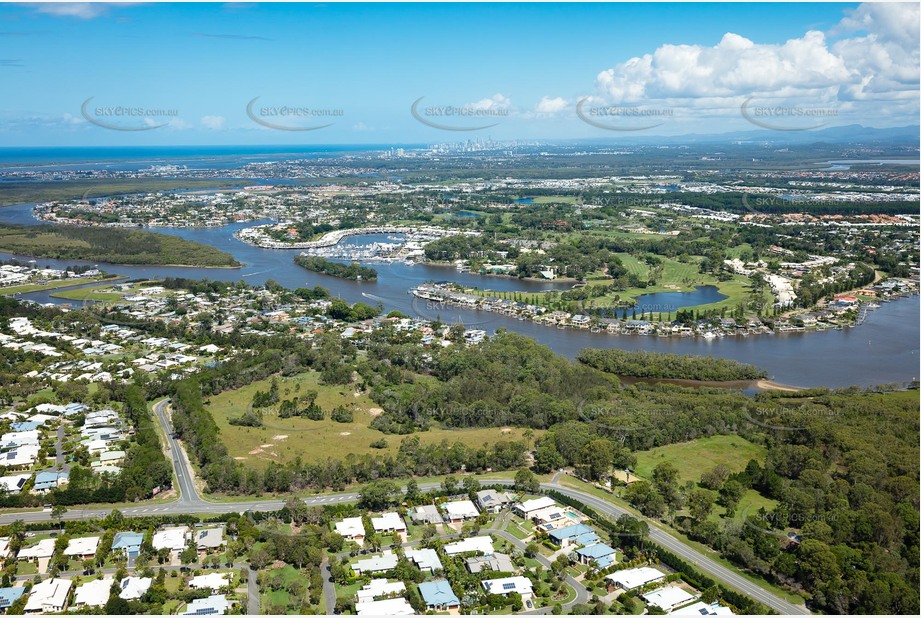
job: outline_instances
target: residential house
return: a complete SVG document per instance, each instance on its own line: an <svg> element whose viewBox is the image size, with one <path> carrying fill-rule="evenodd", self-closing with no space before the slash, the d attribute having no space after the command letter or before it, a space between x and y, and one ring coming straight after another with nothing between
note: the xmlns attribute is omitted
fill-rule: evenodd
<svg viewBox="0 0 921 618"><path fill-rule="evenodd" d="M524 601L530 600L533 595L533 587L530 579L523 576L512 576L503 578L484 580L482 584L487 593L507 596L513 593L518 593Z"/></svg>
<svg viewBox="0 0 921 618"><path fill-rule="evenodd" d="M424 548L418 549L405 549L406 558L415 562L419 569L433 574L437 571L442 570L443 566L437 553L434 549Z"/></svg>
<svg viewBox="0 0 921 618"><path fill-rule="evenodd" d="M143 534L134 532L118 532L114 537L111 549L113 551L123 551L127 557L129 566L133 566L134 561L139 553L141 544L143 541Z"/></svg>
<svg viewBox="0 0 921 618"><path fill-rule="evenodd" d="M599 569L604 569L614 564L616 560L616 555L615 550L606 544L600 542L585 546L576 550L576 554L580 564L588 565L592 565Z"/></svg>
<svg viewBox="0 0 921 618"><path fill-rule="evenodd" d="M152 545L155 550L166 548L173 552L179 552L186 548L187 542L188 531L186 527L173 527L165 528L155 533L152 540Z"/></svg>
<svg viewBox="0 0 921 618"><path fill-rule="evenodd" d="M389 598L397 596L402 596L406 589L405 585L402 581L390 582L386 579L378 578L372 580L357 591L356 595L358 603L365 603L384 598Z"/></svg>
<svg viewBox="0 0 921 618"><path fill-rule="evenodd" d="M100 607L105 605L109 598L111 589L114 579L110 577L106 578L96 579L83 584L76 588L72 608L81 608Z"/></svg>
<svg viewBox="0 0 921 618"><path fill-rule="evenodd" d="M20 560L41 559L49 558L53 555L55 546L55 539L51 538L47 539L43 539L33 546L21 548L16 559Z"/></svg>
<svg viewBox="0 0 921 618"><path fill-rule="evenodd" d="M64 611L72 584L71 580L59 578L51 578L34 585L30 591L28 599L24 609L25 613L59 613Z"/></svg>
<svg viewBox="0 0 921 618"><path fill-rule="evenodd" d="M524 501L517 504L513 507L513 512L523 518L530 519L530 514L546 508L556 506L556 503L553 499L546 496L541 497Z"/></svg>
<svg viewBox="0 0 921 618"><path fill-rule="evenodd" d="M440 524L444 522L441 514L435 505L420 505L412 508L410 515L413 521L418 523L433 524Z"/></svg>
<svg viewBox="0 0 921 618"><path fill-rule="evenodd" d="M196 599L188 603L186 610L179 615L187 616L219 615L225 614L232 604L227 600L226 595L212 595L203 599Z"/></svg>
<svg viewBox="0 0 921 618"><path fill-rule="evenodd" d="M335 531L348 540L362 543L366 533L361 517L352 517L350 518L344 518L342 521L335 524Z"/></svg>
<svg viewBox="0 0 921 618"><path fill-rule="evenodd" d="M668 615L714 616L715 615L735 615L730 608L721 606L717 601L709 604L699 601L692 604L674 610L668 613Z"/></svg>
<svg viewBox="0 0 921 618"><path fill-rule="evenodd" d="M693 601L698 597L678 586L665 586L641 595L647 605L657 607L665 612L669 612L678 607L688 604Z"/></svg>
<svg viewBox="0 0 921 618"><path fill-rule="evenodd" d="M637 567L639 568L627 569L608 574L605 578L616 586L628 591L641 587L653 582L665 580L666 575L660 571L651 567Z"/></svg>
<svg viewBox="0 0 921 618"><path fill-rule="evenodd" d="M378 573L387 571L392 569L398 564L398 556L388 551L382 555L358 561L352 567L353 571L357 574Z"/></svg>
<svg viewBox="0 0 921 618"><path fill-rule="evenodd" d="M5 588L0 588L0 613L5 613L7 609L17 601L22 596L25 591L25 587L7 587Z"/></svg>
<svg viewBox="0 0 921 618"><path fill-rule="evenodd" d="M435 611L440 612L460 609L460 601L452 589L450 583L445 580L438 580L434 581L420 583L418 587L427 611Z"/></svg>
<svg viewBox="0 0 921 618"><path fill-rule="evenodd" d="M67 483L69 478L69 472L49 470L47 471L41 471L36 473L32 491L33 493L42 494L57 488Z"/></svg>
<svg viewBox="0 0 921 618"><path fill-rule="evenodd" d="M473 519L479 516L479 512L471 500L460 500L446 503L442 505L445 515L447 521L452 523L461 522L468 519Z"/></svg>
<svg viewBox="0 0 921 618"><path fill-rule="evenodd" d="M214 590L219 590L224 587L230 585L230 574L226 573L208 573L208 574L193 577L189 582L189 587L196 589L201 589L208 588Z"/></svg>
<svg viewBox="0 0 921 618"><path fill-rule="evenodd" d="M152 584L152 578L146 577L138 577L130 576L123 579L120 584L121 592L120 590L119 597L126 600L138 599L145 594Z"/></svg>
<svg viewBox="0 0 921 618"><path fill-rule="evenodd" d="M398 514L394 512L387 512L378 517L371 518L371 522L376 533L387 533L400 532L405 533L407 529L406 525Z"/></svg>
<svg viewBox="0 0 921 618"><path fill-rule="evenodd" d="M552 541L557 545L564 548L573 545L579 545L584 546L597 542L599 538L593 529L587 525L581 523L550 530L548 534Z"/></svg>
<svg viewBox="0 0 921 618"><path fill-rule="evenodd" d="M504 553L497 552L491 555L470 557L466 559L466 567L472 573L478 573L484 570L488 570L503 573L514 573L516 569L509 555Z"/></svg>
<svg viewBox="0 0 921 618"><path fill-rule="evenodd" d="M458 541L443 545L443 551L449 556L453 556L463 554L470 552L479 552L486 555L492 555L494 552L493 542L490 536L479 536L465 538Z"/></svg>
<svg viewBox="0 0 921 618"><path fill-rule="evenodd" d="M94 557L100 541L100 537L96 536L94 537L72 538L64 551L64 555L82 559L86 559Z"/></svg>
<svg viewBox="0 0 921 618"><path fill-rule="evenodd" d="M193 538L199 552L209 553L218 550L226 544L224 537L224 526L213 527L201 529L197 529L193 531Z"/></svg>
<svg viewBox="0 0 921 618"><path fill-rule="evenodd" d="M477 504L481 512L498 513L511 504L511 500L506 493L490 489L477 491Z"/></svg>

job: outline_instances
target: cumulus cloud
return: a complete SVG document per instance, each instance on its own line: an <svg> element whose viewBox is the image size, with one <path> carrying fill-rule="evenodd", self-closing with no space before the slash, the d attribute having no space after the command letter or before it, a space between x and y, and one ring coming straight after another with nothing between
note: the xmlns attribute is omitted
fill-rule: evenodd
<svg viewBox="0 0 921 618"><path fill-rule="evenodd" d="M201 118L201 124L206 128L212 130L218 130L223 128L225 123L225 118L221 116L211 115L206 115Z"/></svg>
<svg viewBox="0 0 921 618"><path fill-rule="evenodd" d="M544 95L535 107L534 111L539 114L554 114L562 111L566 109L569 103L565 98L559 97L551 98Z"/></svg>
<svg viewBox="0 0 921 618"><path fill-rule="evenodd" d="M715 46L665 44L650 53L628 59L598 74L595 87L601 99L614 104L630 104L654 101L681 101L694 106L706 103L717 106L746 97L782 98L841 103L871 99L918 101L919 79L919 4L863 4L845 16L839 24L827 33L814 30L780 44L766 44L729 32Z"/></svg>
<svg viewBox="0 0 921 618"><path fill-rule="evenodd" d="M494 97L485 98L473 103L469 103L467 107L478 110L506 110L511 109L512 105L511 99L499 93L493 96Z"/></svg>

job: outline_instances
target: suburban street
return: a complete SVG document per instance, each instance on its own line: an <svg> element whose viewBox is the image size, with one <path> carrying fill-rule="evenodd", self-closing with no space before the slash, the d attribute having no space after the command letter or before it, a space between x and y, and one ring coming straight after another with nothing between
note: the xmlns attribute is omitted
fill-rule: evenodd
<svg viewBox="0 0 921 618"><path fill-rule="evenodd" d="M281 510L285 502L279 499L273 500L212 502L204 499L195 488L193 469L180 442L172 438L172 428L166 415L168 400L164 399L154 404L153 410L165 434L169 454L172 460L180 494L174 502L118 508L127 517L159 515L184 514L212 515L233 512ZM762 603L781 614L798 615L811 613L803 606L795 605L738 574L697 550L683 543L664 530L654 521L648 519L650 540L675 554L710 576ZM609 502L582 491L560 485L555 475L551 482L540 484L543 491L552 490L580 501L604 516L614 519L628 512ZM319 495L302 499L308 506L317 506L357 501L360 495L354 491ZM17 520L31 523L51 520L51 513L40 510L0 513L0 524L7 524ZM64 520L102 518L113 509L109 508L71 508L63 516ZM517 539L500 530L492 532L516 544ZM424 483L419 486L423 491L439 487L438 483ZM512 480L494 479L490 483L505 485L513 484Z"/></svg>

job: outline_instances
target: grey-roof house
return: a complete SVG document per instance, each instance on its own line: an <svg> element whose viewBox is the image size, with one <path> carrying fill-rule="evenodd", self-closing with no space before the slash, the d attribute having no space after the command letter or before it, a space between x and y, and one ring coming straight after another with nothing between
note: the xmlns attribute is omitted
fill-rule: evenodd
<svg viewBox="0 0 921 618"><path fill-rule="evenodd" d="M206 550L218 549L223 546L226 542L224 538L224 527L215 527L195 530L194 535L194 540L199 551Z"/></svg>
<svg viewBox="0 0 921 618"><path fill-rule="evenodd" d="M508 507L512 502L506 493L490 489L477 491L477 503L481 511L493 513L498 513L504 508Z"/></svg>

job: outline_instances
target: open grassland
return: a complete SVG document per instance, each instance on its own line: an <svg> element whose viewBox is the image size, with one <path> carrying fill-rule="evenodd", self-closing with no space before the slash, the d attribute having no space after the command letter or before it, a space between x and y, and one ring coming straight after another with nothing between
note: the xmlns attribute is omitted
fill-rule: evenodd
<svg viewBox="0 0 921 618"><path fill-rule="evenodd" d="M32 283L23 285L0 288L0 295L11 295L19 293L27 293L52 289L65 288L82 285L89 283L104 281L111 277L105 276L97 276L78 279L71 279L51 280L44 284ZM60 294L64 294L63 290Z"/></svg>
<svg viewBox="0 0 921 618"><path fill-rule="evenodd" d="M100 302L115 302L122 299L122 294L115 291L111 286L105 285L103 286L94 286L82 288L58 291L50 295L53 297L70 300L83 301L88 300Z"/></svg>
<svg viewBox="0 0 921 618"><path fill-rule="evenodd" d="M229 420L240 416L248 410L254 393L258 390L268 391L272 380L265 380L211 397L207 406L220 429L222 440L232 456L246 465L261 469L271 462L284 463L294 461L298 456L304 461L321 461L328 458L342 459L351 453L358 455L396 453L404 436L388 435L367 426L379 409L366 395L346 386L328 386L319 384L319 374L314 371L287 378L279 378L279 392L281 400L293 398L310 390L318 391L316 403L328 413L324 420L316 421L301 417L279 418L273 408L266 408L264 414L264 426L256 428L230 425ZM435 429L415 434L423 444L438 443L446 439L449 443L460 442L472 448L501 441L524 441L523 429L490 427L469 429ZM352 409L354 420L350 423L338 423L327 418L329 411L341 404ZM371 448L370 444L382 438L388 442L384 449ZM532 440L536 439L540 432L535 431Z"/></svg>
<svg viewBox="0 0 921 618"><path fill-rule="evenodd" d="M174 190L209 189L232 188L245 186L250 181L227 179L152 179L118 179L66 181L49 183L21 182L3 183L0 187L0 206L6 206L15 204L84 198L146 192Z"/></svg>
<svg viewBox="0 0 921 618"><path fill-rule="evenodd" d="M653 468L660 463L669 462L678 468L680 482L698 481L701 475L719 464L725 464L733 472L743 471L749 460L754 459L763 463L767 450L762 446L754 444L741 437L733 435L720 435L701 438L690 442L678 443L637 452L636 475L648 479L652 477Z"/></svg>

